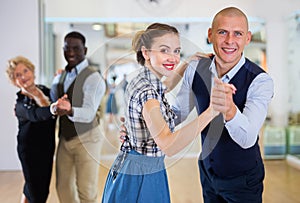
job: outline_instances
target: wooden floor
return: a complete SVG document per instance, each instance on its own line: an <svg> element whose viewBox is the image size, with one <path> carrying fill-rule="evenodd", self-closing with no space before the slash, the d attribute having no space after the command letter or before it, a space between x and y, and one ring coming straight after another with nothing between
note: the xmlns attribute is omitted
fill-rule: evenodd
<svg viewBox="0 0 300 203"><path fill-rule="evenodd" d="M265 188L263 195L264 202L269 203L300 203L300 171L288 165L285 160L269 160L265 162L266 169ZM201 190L199 183L199 177L196 159L182 159L168 167L168 172L172 203L202 203ZM7 171L9 172L2 171L0 174L0 203L19 203L22 191L23 179L21 171ZM99 200L102 193L104 182L108 171L107 167L102 165L100 168L100 181ZM47 203L58 203L55 188L55 178L52 178L50 195Z"/></svg>
<svg viewBox="0 0 300 203"><path fill-rule="evenodd" d="M166 163L169 181L172 203L199 203L203 202L199 179L199 175L197 163L197 159L195 155L199 153L199 140L193 143L189 148L190 151L193 156L186 156L179 158L166 158ZM300 203L300 170L290 166L285 159L280 160L265 160L266 176L264 184L265 187L263 195L263 199L265 203ZM19 203L22 192L23 183L24 183L21 171L0 171L0 203ZM111 132L105 134L101 153L108 156L104 159L100 161L99 196L99 203L101 199L103 188L108 171L115 156L119 149L118 130L106 129L106 132ZM50 194L47 203L58 203L57 195L55 189L55 170L53 170L53 177L51 181ZM185 155L189 154L187 151Z"/></svg>

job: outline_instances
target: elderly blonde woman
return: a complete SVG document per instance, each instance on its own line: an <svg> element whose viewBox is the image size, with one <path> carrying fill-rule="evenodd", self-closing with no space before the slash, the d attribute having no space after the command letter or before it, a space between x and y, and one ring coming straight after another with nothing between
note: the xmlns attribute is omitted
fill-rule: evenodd
<svg viewBox="0 0 300 203"><path fill-rule="evenodd" d="M35 84L35 66L26 58L22 56L18 56L9 60L6 72L11 83L20 89L17 94L15 109L15 114L18 120L17 149L19 158L21 163L25 181L21 203L45 203L49 193L49 188L52 171L53 158L55 147L55 126L56 118L51 114L49 104L50 104L49 95L50 90L45 86Z"/></svg>

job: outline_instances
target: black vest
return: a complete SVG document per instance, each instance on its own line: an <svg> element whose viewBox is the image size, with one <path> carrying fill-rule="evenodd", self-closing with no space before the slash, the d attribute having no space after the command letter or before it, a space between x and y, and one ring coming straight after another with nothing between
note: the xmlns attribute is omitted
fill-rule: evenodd
<svg viewBox="0 0 300 203"><path fill-rule="evenodd" d="M243 174L246 171L255 167L257 163L262 163L260 151L257 138L255 145L247 149L244 149L238 145L235 141L233 141L224 125L223 116L219 115L201 132L202 144L202 152L200 157L203 161L206 168L214 171L214 173L221 177L229 177ZM201 60L198 65L193 80L192 89L196 99L196 106L198 114L200 114L208 107L210 102L211 80L211 73L209 69L210 60ZM234 102L242 113L246 102L247 91L253 80L256 76L264 71L258 66L246 58L246 62L230 81L237 89L236 93L233 97Z"/></svg>
<svg viewBox="0 0 300 203"><path fill-rule="evenodd" d="M77 122L73 122L68 119L67 115L63 115L65 116L60 116L59 121L59 136L63 136L66 140L70 140L74 137L78 135L82 134L92 129L98 125L99 125L98 119L95 117L92 122L88 123ZM84 94L82 88L86 78L96 71L90 67L87 67L80 72L74 81L69 88L66 93L68 96L69 101L70 100L72 108L73 107L82 107ZM66 74L64 70L61 77L57 89L58 87L58 93L59 99L64 93L64 82Z"/></svg>

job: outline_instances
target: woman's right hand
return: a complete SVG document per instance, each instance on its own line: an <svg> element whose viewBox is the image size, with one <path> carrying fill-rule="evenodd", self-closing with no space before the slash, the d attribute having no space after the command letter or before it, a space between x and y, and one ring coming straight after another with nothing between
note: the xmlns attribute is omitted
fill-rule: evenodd
<svg viewBox="0 0 300 203"><path fill-rule="evenodd" d="M186 60L182 61L182 62L173 72L173 74L166 78L163 82L166 87L167 87L166 92L169 92L175 88L178 83L182 78L186 69L191 61L198 61L202 59L203 58L208 58L214 54L210 53L197 52L191 56Z"/></svg>
<svg viewBox="0 0 300 203"><path fill-rule="evenodd" d="M210 102L210 104L208 108L208 110L212 113L210 114L214 117L217 117L220 113L221 112L215 109L214 108L212 104L212 102Z"/></svg>
<svg viewBox="0 0 300 203"><path fill-rule="evenodd" d="M34 96L34 95L30 93L28 88L27 87L23 82L18 79L16 79L16 83L17 85L21 90L22 94L23 94L31 98L35 97Z"/></svg>
<svg viewBox="0 0 300 203"><path fill-rule="evenodd" d="M188 64L189 63L192 61L197 61L202 59L203 58L209 58L214 54L210 53L196 52L196 53L189 57L189 58L184 62Z"/></svg>
<svg viewBox="0 0 300 203"><path fill-rule="evenodd" d="M57 69L54 75L54 76L62 74L62 72L65 70L63 69Z"/></svg>

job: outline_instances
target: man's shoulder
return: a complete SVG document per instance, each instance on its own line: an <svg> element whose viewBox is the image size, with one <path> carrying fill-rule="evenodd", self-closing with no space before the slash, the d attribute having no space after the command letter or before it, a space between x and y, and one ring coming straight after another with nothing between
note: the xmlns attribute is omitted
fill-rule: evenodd
<svg viewBox="0 0 300 203"><path fill-rule="evenodd" d="M244 66L245 66L247 70L248 70L254 74L258 75L258 74L262 73L266 73L266 71L261 67L257 64L250 60L246 58Z"/></svg>
<svg viewBox="0 0 300 203"><path fill-rule="evenodd" d="M53 80L52 81L52 85L55 85L59 83L61 77L63 72L59 73L55 75Z"/></svg>
<svg viewBox="0 0 300 203"><path fill-rule="evenodd" d="M78 77L85 78L87 78L92 75L96 75L96 77L101 76L100 70L99 70L92 66L88 66L83 69L82 70L78 75Z"/></svg>
<svg viewBox="0 0 300 203"><path fill-rule="evenodd" d="M89 72L91 74L95 72L101 73L99 72L101 71L97 70L94 66L89 66L85 67L82 71L82 72L86 71L84 72Z"/></svg>
<svg viewBox="0 0 300 203"><path fill-rule="evenodd" d="M197 66L197 68L205 69L209 69L210 66L212 62L212 59L208 58L202 58L198 61Z"/></svg>

